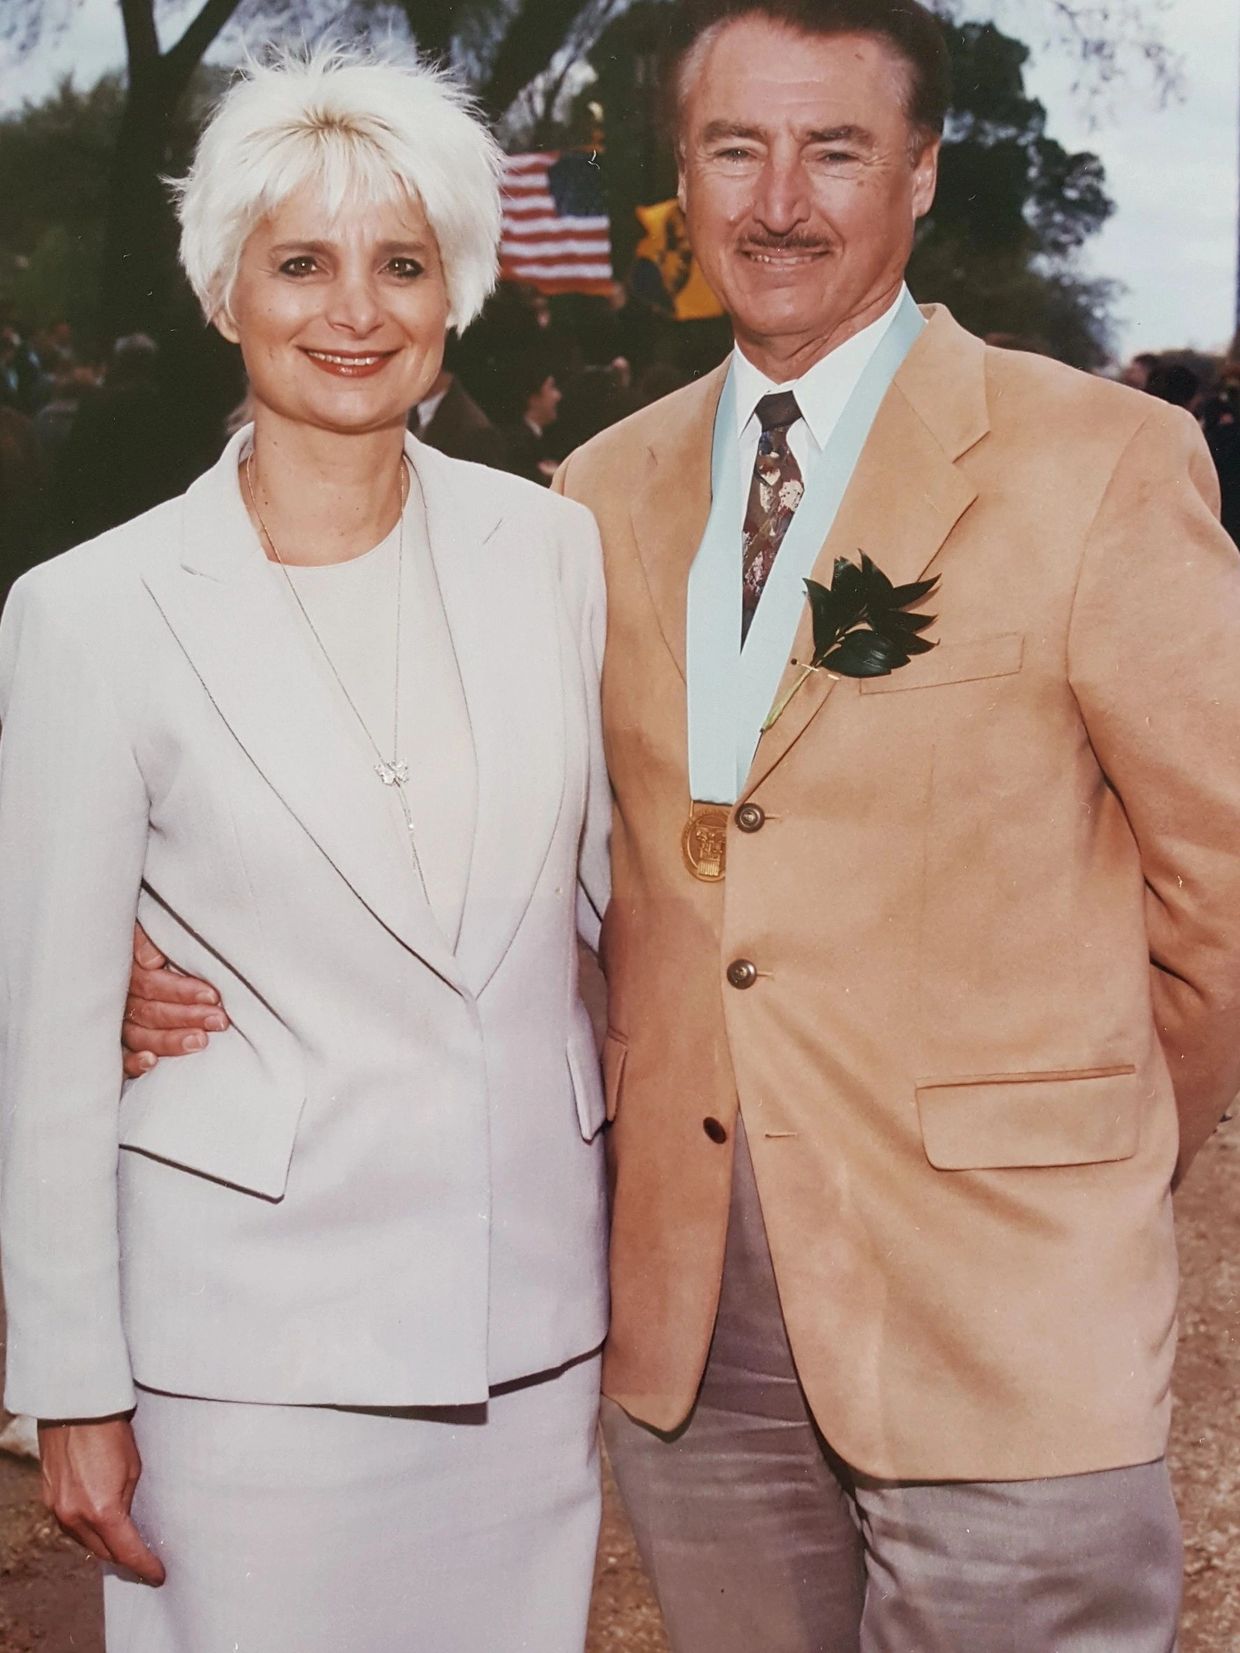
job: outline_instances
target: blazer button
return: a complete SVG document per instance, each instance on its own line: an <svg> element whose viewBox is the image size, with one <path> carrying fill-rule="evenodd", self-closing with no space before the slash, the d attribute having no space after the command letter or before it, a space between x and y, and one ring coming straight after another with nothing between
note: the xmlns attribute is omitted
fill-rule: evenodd
<svg viewBox="0 0 1240 1653"><path fill-rule="evenodd" d="M758 978L757 967L751 960L739 959L729 964L726 971L726 978L729 984L740 991L753 987Z"/></svg>
<svg viewBox="0 0 1240 1653"><path fill-rule="evenodd" d="M703 1120L703 1129L710 1140L719 1145L725 1144L728 1138L727 1130L721 1122L713 1117L708 1117Z"/></svg>
<svg viewBox="0 0 1240 1653"><path fill-rule="evenodd" d="M764 810L755 803L746 803L737 810L735 818L737 827L748 835L761 831L766 819Z"/></svg>

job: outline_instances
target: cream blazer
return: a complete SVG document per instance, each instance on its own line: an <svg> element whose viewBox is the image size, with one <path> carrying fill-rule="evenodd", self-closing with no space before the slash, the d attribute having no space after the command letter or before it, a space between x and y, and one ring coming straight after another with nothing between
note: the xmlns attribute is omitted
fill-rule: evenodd
<svg viewBox="0 0 1240 1653"><path fill-rule="evenodd" d="M477 763L477 822L459 944L449 952L420 890L347 707L314 662L298 618L264 564L240 497L236 468L244 431L185 495L27 574L13 590L0 627L0 1005L3 1038L0 1224L9 1330L7 1405L43 1417L101 1416L132 1405L135 1382L177 1393L260 1402L398 1405L479 1402L492 1384L555 1366L598 1345L606 1329L606 1211L598 1131L604 1114L594 1046L575 976L577 930L594 942L606 894L609 798L601 753L597 686L604 613L598 537L589 513L523 481L408 443L427 504L433 555L464 686ZM218 986L233 1022L205 1051L122 1087L117 1046L135 916L172 961Z"/></svg>
<svg viewBox="0 0 1240 1653"><path fill-rule="evenodd" d="M688 806L684 681L686 580L709 513L711 428L723 377L717 372L603 434L567 461L560 486L592 508L603 533L610 609L603 696L608 763L616 798L612 900L603 935L611 1030L604 1052L615 1183L606 1391L637 1416L668 1430L689 1414L709 1347L724 1253L736 1114L743 1116L798 1373L829 1443L855 1468L886 1479L994 1480L1084 1472L1156 1459L1165 1447L1177 1287L1170 1186L1240 1089L1240 558L1216 521L1217 485L1201 433L1182 411L1033 356L988 348L936 309L888 392L814 574L829 582L835 558L867 553L897 584L936 574L934 649L885 679L811 679L761 742L728 833L726 881L703 885L684 868L679 844ZM792 644L782 693L810 652L808 619Z"/></svg>

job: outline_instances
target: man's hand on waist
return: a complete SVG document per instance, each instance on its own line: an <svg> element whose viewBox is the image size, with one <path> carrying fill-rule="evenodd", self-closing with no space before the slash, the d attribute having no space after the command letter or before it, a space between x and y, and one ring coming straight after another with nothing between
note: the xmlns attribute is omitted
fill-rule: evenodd
<svg viewBox="0 0 1240 1653"><path fill-rule="evenodd" d="M229 1025L217 992L207 983L172 968L140 926L136 924L130 985L121 1032L124 1075L134 1079L149 1071L161 1057L190 1054L205 1048L211 1033L224 1031Z"/></svg>

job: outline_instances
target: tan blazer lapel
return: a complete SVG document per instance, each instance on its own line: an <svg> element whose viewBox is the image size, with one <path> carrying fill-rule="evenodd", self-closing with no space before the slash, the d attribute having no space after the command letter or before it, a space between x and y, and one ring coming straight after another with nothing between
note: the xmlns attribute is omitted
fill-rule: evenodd
<svg viewBox="0 0 1240 1653"><path fill-rule="evenodd" d="M864 551L897 586L925 576L959 520L977 495L974 485L955 463L988 429L985 395L983 345L953 322L945 310L930 308L928 324L903 365L883 403L835 521L814 567L813 579L830 585L837 557L857 561ZM818 670L804 683L771 729L761 737L742 798L754 790L797 741L828 700L835 680ZM808 604L803 612L778 695L787 694L813 653ZM950 593L941 592L930 603L947 601Z"/></svg>
<svg viewBox="0 0 1240 1653"><path fill-rule="evenodd" d="M391 817L369 754L347 704L318 668L309 650L314 646L262 553L242 503L235 469L247 430L229 443L220 462L191 488L184 502L182 554L148 567L143 580L212 701L240 745L295 818L375 917L449 984L460 986L456 964L437 926Z"/></svg>
<svg viewBox="0 0 1240 1653"><path fill-rule="evenodd" d="M631 516L637 546L662 633L683 679L686 671L686 632L687 590L690 570L704 535L711 508L711 460L714 419L728 369L726 361L701 380L669 399L662 428L652 430L645 475L634 480Z"/></svg>

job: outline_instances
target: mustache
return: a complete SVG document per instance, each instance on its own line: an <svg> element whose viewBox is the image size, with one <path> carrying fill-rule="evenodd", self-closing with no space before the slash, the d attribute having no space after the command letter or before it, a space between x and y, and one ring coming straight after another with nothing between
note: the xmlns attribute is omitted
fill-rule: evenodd
<svg viewBox="0 0 1240 1653"><path fill-rule="evenodd" d="M829 252L833 250L833 242L819 237L794 232L784 236L747 236L740 246L740 252Z"/></svg>

